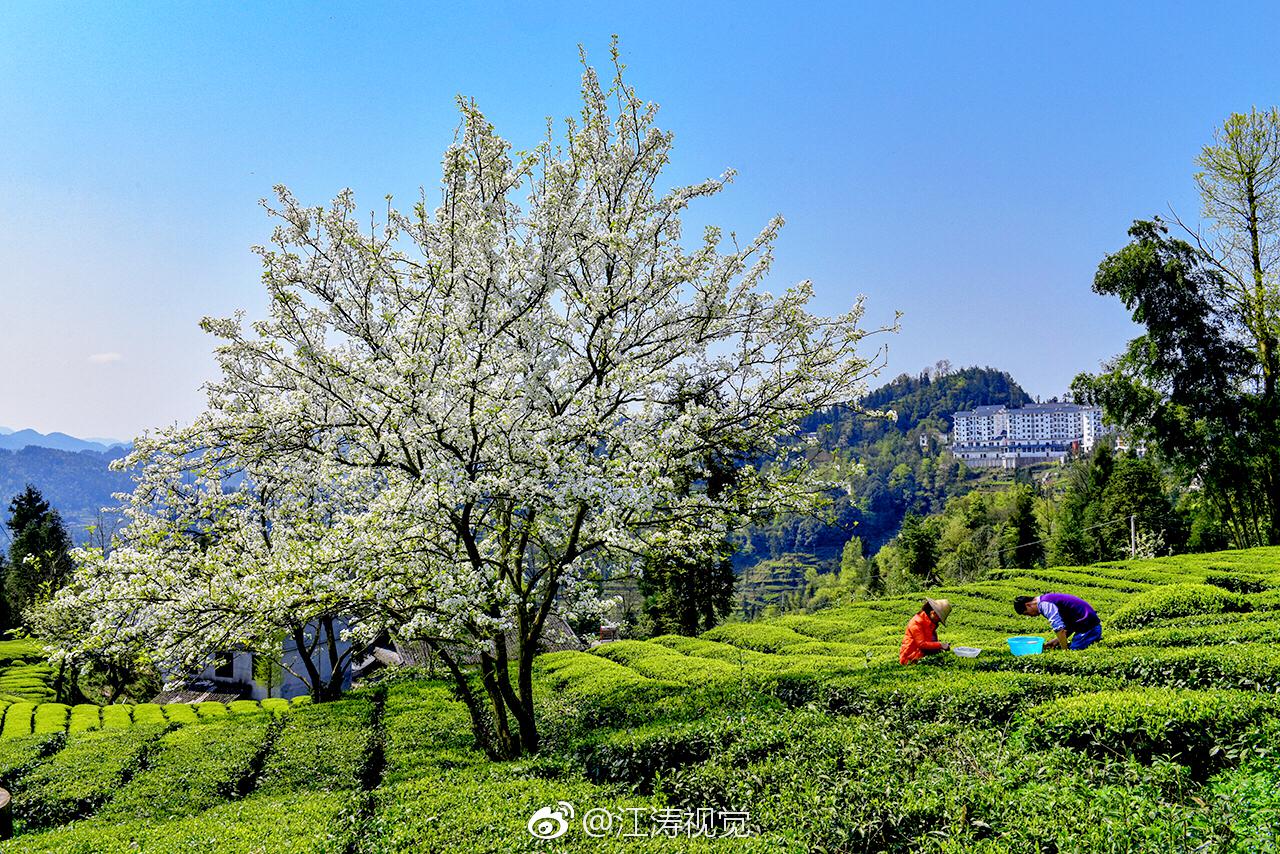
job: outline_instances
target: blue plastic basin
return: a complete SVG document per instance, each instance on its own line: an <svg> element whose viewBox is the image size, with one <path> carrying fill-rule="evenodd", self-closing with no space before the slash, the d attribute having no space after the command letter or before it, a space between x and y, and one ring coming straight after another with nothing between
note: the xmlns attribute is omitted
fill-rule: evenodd
<svg viewBox="0 0 1280 854"><path fill-rule="evenodd" d="M1043 637L1037 636L1019 636L1007 638L1007 642L1011 652L1015 656L1038 654L1042 652L1045 641Z"/></svg>

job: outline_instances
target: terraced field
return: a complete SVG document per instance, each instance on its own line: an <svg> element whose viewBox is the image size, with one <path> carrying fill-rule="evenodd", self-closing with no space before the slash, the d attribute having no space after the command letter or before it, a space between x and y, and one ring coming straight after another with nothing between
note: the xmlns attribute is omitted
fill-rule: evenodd
<svg viewBox="0 0 1280 854"><path fill-rule="evenodd" d="M724 626L696 638L667 637L542 656L537 663L543 748L534 759L493 764L474 748L465 710L443 683L399 678L334 703L291 707L150 707L87 709L13 703L4 712L30 724L30 734L0 738L0 783L13 790L18 834L0 852L209 851L454 852L561 851L1250 852L1280 849L1280 548L1081 568L1010 572L979 584L928 592L954 602L941 638L985 649L974 661L943 655L905 669L895 663L902 627L919 605L917 596L874 601L816 615ZM1009 634L1045 633L1046 622L1012 614L1012 596L1052 590L1076 593L1095 603L1104 619L1104 642L1088 650L1014 658L1003 647ZM550 807L570 818L562 835L546 842L531 835L531 818Z"/></svg>

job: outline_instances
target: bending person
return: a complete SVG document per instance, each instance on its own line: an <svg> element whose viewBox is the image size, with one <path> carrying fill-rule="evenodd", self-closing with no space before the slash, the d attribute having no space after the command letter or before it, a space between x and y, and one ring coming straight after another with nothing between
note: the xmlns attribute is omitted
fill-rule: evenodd
<svg viewBox="0 0 1280 854"><path fill-rule="evenodd" d="M1068 594L1056 593L1046 593L1037 597L1019 596L1014 599L1014 612L1023 616L1045 616L1056 636L1047 642L1046 648L1068 648L1081 651L1102 638L1102 628L1097 613L1087 601Z"/></svg>
<svg viewBox="0 0 1280 854"><path fill-rule="evenodd" d="M919 613L913 616L907 625L904 637L900 649L900 664L906 665L929 655L951 649L950 644L937 641L937 626L945 623L951 608L949 601L945 599L935 600L926 598Z"/></svg>

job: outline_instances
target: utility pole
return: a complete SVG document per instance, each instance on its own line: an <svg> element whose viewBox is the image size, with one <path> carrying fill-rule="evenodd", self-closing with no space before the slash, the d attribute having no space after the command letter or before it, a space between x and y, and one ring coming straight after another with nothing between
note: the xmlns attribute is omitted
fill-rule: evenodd
<svg viewBox="0 0 1280 854"><path fill-rule="evenodd" d="M1131 559L1136 559L1136 514L1131 514L1129 519L1130 523L1130 543Z"/></svg>

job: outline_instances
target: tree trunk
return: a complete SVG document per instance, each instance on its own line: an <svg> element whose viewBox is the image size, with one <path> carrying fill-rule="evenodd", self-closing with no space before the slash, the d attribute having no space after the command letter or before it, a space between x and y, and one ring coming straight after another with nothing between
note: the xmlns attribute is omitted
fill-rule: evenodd
<svg viewBox="0 0 1280 854"><path fill-rule="evenodd" d="M499 760L503 758L496 752L490 723L466 676L451 655L442 648L429 644L449 671L454 681L456 696L463 701L469 712L476 747L481 750L492 760Z"/></svg>
<svg viewBox="0 0 1280 854"><path fill-rule="evenodd" d="M504 701L516 719L521 750L525 753L537 753L539 743L532 701L531 679L527 688L524 677L527 668L531 674L531 646L523 641L525 616L522 612L519 622L522 624L518 630L521 641L517 650L518 686L519 695L512 687L510 680L509 661L504 643L499 645L497 659L497 672L498 684Z"/></svg>
<svg viewBox="0 0 1280 854"><path fill-rule="evenodd" d="M324 689L323 681L311 655L313 648L307 646L304 628L296 623L291 629L291 636L294 641L297 652L306 673L310 696L314 702L325 702L327 698Z"/></svg>
<svg viewBox="0 0 1280 854"><path fill-rule="evenodd" d="M521 755L520 743L517 737L511 732L506 701L504 697L496 675L494 659L486 653L481 653L480 658L481 680L487 694L493 716L495 748L503 759L515 759Z"/></svg>

